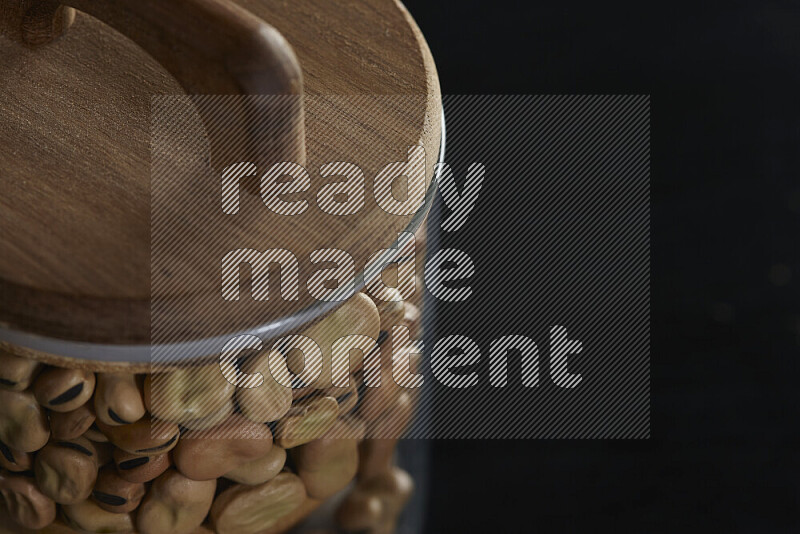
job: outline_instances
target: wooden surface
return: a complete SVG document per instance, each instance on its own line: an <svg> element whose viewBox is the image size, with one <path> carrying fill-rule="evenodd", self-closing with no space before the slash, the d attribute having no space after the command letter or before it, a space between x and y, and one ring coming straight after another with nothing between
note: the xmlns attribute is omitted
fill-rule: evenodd
<svg viewBox="0 0 800 534"><path fill-rule="evenodd" d="M0 152L0 229L0 322L11 327L66 339L113 343L150 343L151 254L150 231L150 157L151 95L184 94L179 81L129 39L95 19L79 12L68 32L50 44L35 49L0 38L0 146L10 148ZM426 177L430 179L439 148L441 107L435 67L420 32L403 6L391 0L360 0L342 4L321 0L235 0L240 7L277 28L292 47L300 63L305 86L307 167L312 174L311 200L322 184L312 172L325 162L351 158L361 165L369 182L382 165L404 159L406 146L423 145L426 150ZM308 252L321 247L339 247L351 252L359 266L371 252L389 245L411 218L386 215L368 196L365 208L354 217L319 219L319 210L290 219L264 210L235 222L220 216L219 223L232 225L225 237L208 243L209 256L175 257L189 266L197 281L189 295L182 286L166 287L162 296L173 305L164 315L180 340L222 333L197 321L190 312L219 292L219 259L222 251L251 246L261 249L287 247L301 259L301 281L309 274ZM302 290L300 300L266 307L261 303L244 303L231 310L233 323L250 327L314 304ZM189 202L197 192L189 186L180 202Z"/></svg>

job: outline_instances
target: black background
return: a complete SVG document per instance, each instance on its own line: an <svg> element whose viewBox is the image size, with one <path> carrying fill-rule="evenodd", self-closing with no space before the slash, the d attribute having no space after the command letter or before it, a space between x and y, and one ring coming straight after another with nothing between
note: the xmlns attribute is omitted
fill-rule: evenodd
<svg viewBox="0 0 800 534"><path fill-rule="evenodd" d="M716 7L694 2L617 3L407 0L406 4L424 33L437 63L443 94L651 94L652 198L652 275L651 440L641 441L432 441L427 532L568 532L585 529L625 532L798 532L798 422L797 363L800 352L798 221L800 214L800 126L798 120L800 75L800 5L787 2L727 2ZM518 318L526 296L499 283L497 296L515 300L504 313ZM505 220L491 230L498 235L514 232L524 240L527 221ZM485 234L468 247L478 249Z"/></svg>

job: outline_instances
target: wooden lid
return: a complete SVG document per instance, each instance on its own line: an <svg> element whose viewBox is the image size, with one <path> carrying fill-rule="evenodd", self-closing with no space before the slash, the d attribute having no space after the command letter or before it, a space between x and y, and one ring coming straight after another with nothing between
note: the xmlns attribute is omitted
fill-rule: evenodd
<svg viewBox="0 0 800 534"><path fill-rule="evenodd" d="M196 284L167 286L159 297L171 307L160 316L174 341L223 334L229 327L248 328L315 306L316 301L304 290L296 301L241 302L230 309L231 322L205 324L191 313L213 294L219 299L221 253L238 247L289 248L299 258L301 282L317 268L307 258L314 249L336 247L350 252L359 268L373 251L390 246L413 217L386 214L371 197L371 179L388 163L405 160L407 146L424 146L427 181L437 160L441 131L440 94L434 64L419 30L403 6L395 0L355 0L342 4L325 0L235 0L220 8L228 0L189 0L175 4L201 4L210 22L199 17L176 23L166 0L108 0L103 9L141 10L138 6L152 4L162 11L135 19L134 30L166 49L158 60L124 34L80 11L65 34L40 47L20 42L13 23L4 28L10 39L0 39L0 197L0 326L54 338L96 343L142 344L151 343L152 272L151 107L154 95L182 95L187 86L201 93L245 94L258 84L231 88L214 80L225 73L213 64L186 66L195 56L177 62L170 58L175 49L144 27L149 23L174 24L176 34L189 27L187 41L233 37L240 19L263 35L266 21L285 37L301 66L305 112L300 122L301 150L312 181L307 196L312 203L322 186L336 180L321 180L318 170L322 164L347 158L361 166L367 179L366 204L355 216L327 217L316 208L296 217L280 216L264 208L236 223L220 211L213 215L215 223L231 225L230 235L210 243L208 256L182 256L174 261L191 263ZM125 32L126 12L98 15L91 0L66 2L92 13ZM220 9L231 17L219 32L210 25ZM251 78L253 58L242 55L248 84ZM278 51L279 62L292 60L291 52ZM219 191L219 174L205 185ZM0 0L0 5L28 3ZM228 49L219 55L230 60ZM177 148L189 145L176 139Z"/></svg>

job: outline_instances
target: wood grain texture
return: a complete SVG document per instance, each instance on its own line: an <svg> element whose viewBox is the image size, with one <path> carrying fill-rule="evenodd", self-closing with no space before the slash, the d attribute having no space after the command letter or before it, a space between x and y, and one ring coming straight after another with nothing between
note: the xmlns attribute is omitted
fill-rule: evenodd
<svg viewBox="0 0 800 534"><path fill-rule="evenodd" d="M148 343L150 339L150 96L185 93L181 83L138 45L101 22L79 11L70 29L52 43L35 49L0 37L0 146L10 148L0 151L0 229L0 322L16 328L60 338L98 342ZM321 0L234 0L241 9L274 26L292 46L302 68L305 98L317 103L317 113L310 109L306 116L307 168L353 154L368 154L361 163L368 179L387 163L405 158L402 149L414 144L425 146L428 180L439 149L441 104L436 69L420 32L402 4L392 0L359 0L342 4ZM298 256L321 246L336 246L352 252L358 263L375 250L388 246L407 225L410 217L387 216L371 201L357 217L317 225L312 217L293 219L265 216L258 222L273 244L291 244L301 234L304 242L293 247ZM181 309L189 310L219 288L218 275L194 295L175 294L175 324L184 339L214 334L192 321L181 324ZM243 306L239 313L243 326L258 324L310 305L309 299L269 309ZM348 120L328 124L324 105L339 111ZM369 106L357 111L350 98L341 95L368 95ZM233 241L253 228L242 227L233 232ZM312 198L322 184L314 182L308 196Z"/></svg>

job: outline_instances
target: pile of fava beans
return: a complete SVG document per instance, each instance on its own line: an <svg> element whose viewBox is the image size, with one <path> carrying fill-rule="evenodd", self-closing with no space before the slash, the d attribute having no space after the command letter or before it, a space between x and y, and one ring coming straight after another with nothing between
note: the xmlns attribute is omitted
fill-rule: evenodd
<svg viewBox="0 0 800 534"><path fill-rule="evenodd" d="M391 533L414 488L411 476L393 464L396 440L412 421L417 393L400 387L364 388L364 366L351 366L350 385L345 388L288 388L284 398L259 399L258 388L238 388L226 382L217 360L186 368L173 368L155 373L93 372L78 368L56 367L0 351L0 532L96 533L189 534L193 533L246 534L286 532L327 501L336 502L332 528L346 532ZM360 292L308 329L336 330L339 336L348 334L348 318L356 317L356 333L374 335L380 345L370 356L392 360L387 333L397 324L408 327L412 344L421 336L419 307L412 302L375 300ZM170 401L158 408L150 390L158 378ZM217 428L235 429L241 433L216 439L212 435ZM162 430L154 433L154 423Z"/></svg>

